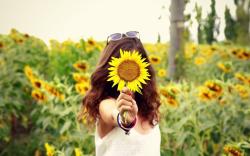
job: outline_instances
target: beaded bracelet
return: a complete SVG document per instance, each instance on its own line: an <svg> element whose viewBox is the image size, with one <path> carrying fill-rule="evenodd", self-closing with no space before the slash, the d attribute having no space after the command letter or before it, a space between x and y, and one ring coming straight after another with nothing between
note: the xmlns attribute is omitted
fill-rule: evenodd
<svg viewBox="0 0 250 156"><path fill-rule="evenodd" d="M127 126L125 127L122 123L122 121L120 117L120 113L118 113L117 118L117 122L119 127L124 130L126 135L128 135L131 128L133 128L135 126L137 119L137 117L135 118L133 122L132 122Z"/></svg>

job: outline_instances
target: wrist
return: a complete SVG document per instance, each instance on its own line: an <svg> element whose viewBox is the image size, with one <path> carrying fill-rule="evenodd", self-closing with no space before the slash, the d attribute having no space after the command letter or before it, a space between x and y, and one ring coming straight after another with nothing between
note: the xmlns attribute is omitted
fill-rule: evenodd
<svg viewBox="0 0 250 156"><path fill-rule="evenodd" d="M130 129L131 129L135 126L137 121L137 117L134 117L136 118L132 121L134 122L131 122L131 123L127 125L123 125L121 118L120 112L119 114L118 112L117 119L117 123L119 127L125 131L125 134L129 134Z"/></svg>

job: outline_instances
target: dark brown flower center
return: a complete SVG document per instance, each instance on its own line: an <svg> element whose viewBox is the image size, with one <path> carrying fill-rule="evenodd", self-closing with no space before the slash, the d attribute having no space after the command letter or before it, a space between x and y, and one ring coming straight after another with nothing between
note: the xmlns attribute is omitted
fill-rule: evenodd
<svg viewBox="0 0 250 156"><path fill-rule="evenodd" d="M86 64L82 63L80 63L79 65L78 63L78 68L83 69L81 70L86 70L87 66L86 68Z"/></svg>
<svg viewBox="0 0 250 156"><path fill-rule="evenodd" d="M120 78L126 81L130 82L134 80L140 76L140 68L138 64L134 61L130 60L126 60L122 62L118 67L118 74Z"/></svg>

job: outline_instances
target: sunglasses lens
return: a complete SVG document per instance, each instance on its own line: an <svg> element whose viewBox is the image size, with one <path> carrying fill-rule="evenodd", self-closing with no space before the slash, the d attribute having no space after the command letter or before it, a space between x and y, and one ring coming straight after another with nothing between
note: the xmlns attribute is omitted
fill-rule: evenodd
<svg viewBox="0 0 250 156"><path fill-rule="evenodd" d="M128 31L130 32L126 32L126 35L129 37L137 37L138 32L136 31Z"/></svg>
<svg viewBox="0 0 250 156"><path fill-rule="evenodd" d="M121 33L114 33L116 34L111 34L110 36L110 40L117 40L121 39L122 35Z"/></svg>

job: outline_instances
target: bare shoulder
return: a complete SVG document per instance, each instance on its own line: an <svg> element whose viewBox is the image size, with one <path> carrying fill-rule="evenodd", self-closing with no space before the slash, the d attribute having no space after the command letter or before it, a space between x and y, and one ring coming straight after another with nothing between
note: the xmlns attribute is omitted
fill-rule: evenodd
<svg viewBox="0 0 250 156"><path fill-rule="evenodd" d="M100 102L100 105L104 105L102 104L109 105L113 105L115 102L117 100L111 97L104 99Z"/></svg>

